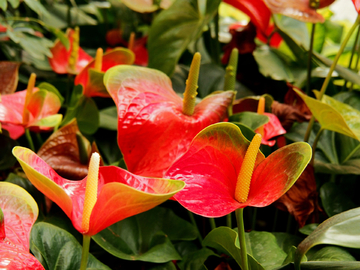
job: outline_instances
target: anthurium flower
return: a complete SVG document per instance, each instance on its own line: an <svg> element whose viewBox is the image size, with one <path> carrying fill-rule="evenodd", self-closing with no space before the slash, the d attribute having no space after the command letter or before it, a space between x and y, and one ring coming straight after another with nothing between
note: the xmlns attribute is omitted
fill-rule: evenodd
<svg viewBox="0 0 360 270"><path fill-rule="evenodd" d="M353 3L357 12L360 13L360 0L352 0Z"/></svg>
<svg viewBox="0 0 360 270"><path fill-rule="evenodd" d="M29 252L29 239L30 231L38 215L38 207L34 199L22 188L14 184L2 181L0 184L0 265L1 269L27 269L42 270L44 269L40 262Z"/></svg>
<svg viewBox="0 0 360 270"><path fill-rule="evenodd" d="M74 226L80 233L91 236L106 228L114 223L133 215L146 211L167 200L184 187L184 183L181 181L143 177L132 174L127 171L115 166L103 166L97 167L95 174L92 166L89 167L89 175L83 179L78 181L69 180L61 177L46 163L42 159L29 149L21 147L14 147L13 153L20 163L28 178L33 184L40 191L59 206L71 220ZM92 193L89 203L85 202L87 192ZM96 190L87 187L88 183L96 185ZM83 224L85 213L87 216L87 223ZM90 209L87 204L93 204Z"/></svg>
<svg viewBox="0 0 360 270"><path fill-rule="evenodd" d="M59 39L55 41L54 46L50 50L53 56L50 58L48 58L50 65L54 72L61 74L78 74L93 58L84 51L79 45L79 28L72 29L68 28L66 32L66 35L69 41L70 46L67 49L65 46Z"/></svg>
<svg viewBox="0 0 360 270"><path fill-rule="evenodd" d="M110 68L117 65L126 64L131 65L134 61L134 56L133 52L125 48L119 48L111 50L103 54L102 50L103 49L99 48L96 55L96 58L90 61L80 72L75 78L74 84L76 85L81 84L83 87L83 95L90 97L96 96L105 97L110 97L103 83L103 77L105 72Z"/></svg>
<svg viewBox="0 0 360 270"><path fill-rule="evenodd" d="M156 177L162 177L164 173L174 161L185 152L194 136L206 126L224 120L227 115L227 108L232 102L234 95L234 91L227 91L209 95L195 106L195 93L187 96L193 100L193 112L184 113L183 100L174 92L170 79L162 72L149 68L121 65L110 69L105 73L104 82L106 87L117 106L118 114L118 144L125 160L128 170L135 174ZM194 84L197 89L197 80Z"/></svg>
<svg viewBox="0 0 360 270"><path fill-rule="evenodd" d="M311 148L307 143L299 142L282 147L265 158L259 149L262 135L257 134L251 143L243 136L239 128L235 124L223 122L211 125L203 130L194 138L185 154L175 161L165 174L167 178L182 180L186 183L185 188L174 196L177 201L190 211L206 217L220 217L247 206L262 207L269 205L282 196L294 183L301 174L311 159Z"/></svg>
<svg viewBox="0 0 360 270"><path fill-rule="evenodd" d="M28 88L25 90L1 96L0 105L0 121L2 125L2 128L8 130L11 138L16 139L23 135L25 128L28 128L38 130L49 130L61 122L62 116L61 114L57 114L61 106L61 102L57 94L47 90L34 87L35 81L35 76L32 76L29 81Z"/></svg>

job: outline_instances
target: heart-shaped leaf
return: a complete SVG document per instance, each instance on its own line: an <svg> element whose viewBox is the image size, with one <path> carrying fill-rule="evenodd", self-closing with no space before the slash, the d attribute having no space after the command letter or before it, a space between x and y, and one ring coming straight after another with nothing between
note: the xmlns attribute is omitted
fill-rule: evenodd
<svg viewBox="0 0 360 270"><path fill-rule="evenodd" d="M181 259L171 241L187 241L196 239L197 235L196 229L189 223L175 215L171 210L158 207L144 213L126 219L116 223L96 234L93 238L95 242L108 252L117 257L127 260L137 260L160 263L166 262L172 260L177 260Z"/></svg>
<svg viewBox="0 0 360 270"><path fill-rule="evenodd" d="M356 209L349 210L333 216L322 223L306 238L299 244L296 254L295 260L295 264L298 265L302 258L306 253L309 249L316 245L323 244L337 245L347 247L356 248L360 248L360 228L358 225L360 221L360 208L354 208Z"/></svg>
<svg viewBox="0 0 360 270"><path fill-rule="evenodd" d="M315 117L319 122L322 128L338 132L358 140L360 140L360 112L348 105L338 101L330 97L325 95L322 97L322 101L317 100L306 95L295 89L294 90L305 102ZM319 96L319 92L314 90L315 95Z"/></svg>
<svg viewBox="0 0 360 270"><path fill-rule="evenodd" d="M173 74L175 67L180 57L192 40L196 40L203 31L205 26L210 22L217 11L221 0L216 0L206 1L206 9L205 13L201 13L197 0L176 0L167 10L163 10L153 21L149 31L148 45L149 57L149 67L161 70L169 76Z"/></svg>
<svg viewBox="0 0 360 270"><path fill-rule="evenodd" d="M7 182L0 182L0 207L3 213L2 227L4 224L5 234L5 238L0 240L0 265L6 269L44 269L42 265L29 253L29 241L30 231L38 215L38 208L34 199L22 188L14 184Z"/></svg>
<svg viewBox="0 0 360 270"><path fill-rule="evenodd" d="M80 264L82 251L82 247L75 237L66 231L49 223L39 222L33 226L31 233L31 243L30 248L33 253L42 264L46 266L47 269L52 270L58 269L61 270L65 270L80 269ZM90 253L88 258L87 268L94 269L100 269L109 270L111 269L99 261Z"/></svg>

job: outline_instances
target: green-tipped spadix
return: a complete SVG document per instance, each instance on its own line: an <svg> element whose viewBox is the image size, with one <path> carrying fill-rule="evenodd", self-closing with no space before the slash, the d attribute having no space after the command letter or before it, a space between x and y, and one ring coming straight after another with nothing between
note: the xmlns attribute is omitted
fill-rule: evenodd
<svg viewBox="0 0 360 270"><path fill-rule="evenodd" d="M224 91L227 90L234 90L235 88L236 77L238 60L238 50L235 48L234 48L231 53L229 62L227 67L226 68L225 78L224 85Z"/></svg>
<svg viewBox="0 0 360 270"><path fill-rule="evenodd" d="M199 52L195 53L191 64L188 78L186 82L186 88L184 93L183 106L183 113L190 116L194 113L195 103L197 94L198 82L199 73L201 61L201 56Z"/></svg>

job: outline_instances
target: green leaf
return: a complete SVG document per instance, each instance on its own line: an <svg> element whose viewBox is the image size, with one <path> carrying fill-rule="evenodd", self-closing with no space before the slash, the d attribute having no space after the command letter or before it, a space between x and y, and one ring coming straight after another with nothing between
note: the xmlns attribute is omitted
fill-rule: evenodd
<svg viewBox="0 0 360 270"><path fill-rule="evenodd" d="M65 47L67 51L70 47L70 42L65 33L63 32L59 29L58 28L46 25L44 26L57 37Z"/></svg>
<svg viewBox="0 0 360 270"><path fill-rule="evenodd" d="M106 229L93 236L94 241L112 255L125 260L137 260L158 263L163 263L172 260L177 260L182 259L170 241L189 241L194 240L197 236L196 229L189 223L178 217L169 209L158 207L141 214L123 220L112 225Z"/></svg>
<svg viewBox="0 0 360 270"><path fill-rule="evenodd" d="M1 148L0 155L0 170L3 170L11 168L16 162L16 160L14 156L13 156L11 152L13 147L17 146L18 142L5 135L5 132L1 133L0 134L0 150Z"/></svg>
<svg viewBox="0 0 360 270"><path fill-rule="evenodd" d="M0 9L4 10L5 12L7 9L7 5L8 7L7 2L7 0L4 0L0 1Z"/></svg>
<svg viewBox="0 0 360 270"><path fill-rule="evenodd" d="M355 72L349 69L339 65L336 65L335 70L342 78L350 82L360 85L360 76ZM313 54L315 58L321 62L325 65L329 67L332 65L333 61L318 53L314 52Z"/></svg>
<svg viewBox="0 0 360 270"><path fill-rule="evenodd" d="M35 12L40 16L44 16L47 17L51 16L49 12L46 9L41 3L40 1L34 0L24 0L24 1L30 8L31 9Z"/></svg>
<svg viewBox="0 0 360 270"><path fill-rule="evenodd" d="M336 215L328 219L322 223L306 238L298 245L298 247L295 260L295 264L298 265L300 261L307 251L314 246L321 244L339 245L340 246L354 248L360 248L360 228L359 224L360 220L360 208L354 208L356 209L349 210Z"/></svg>
<svg viewBox="0 0 360 270"><path fill-rule="evenodd" d="M262 45L264 46L257 47L253 54L259 66L259 69L262 74L267 77L271 77L272 79L281 81L283 80L289 82L293 82L294 78L290 69L289 68L289 64L282 59L279 55L275 53L275 49L272 48L266 45Z"/></svg>
<svg viewBox="0 0 360 270"><path fill-rule="evenodd" d="M328 246L323 248L318 251L311 257L311 261L356 261L356 260L348 251L343 248L338 247L334 246Z"/></svg>
<svg viewBox="0 0 360 270"><path fill-rule="evenodd" d="M177 0L166 10L161 11L153 21L149 31L148 47L149 55L149 67L160 70L170 76L174 71L176 65L182 54L192 41L196 40L200 36L203 31L205 26L210 22L217 11L220 0L211 0L206 1L206 10L204 15L198 8L198 0Z"/></svg>
<svg viewBox="0 0 360 270"><path fill-rule="evenodd" d="M232 115L229 119L229 122L235 122L240 123L247 126L248 127L253 130L255 130L259 127L269 122L269 117L265 115L261 115L257 113L251 112L243 112Z"/></svg>
<svg viewBox="0 0 360 270"><path fill-rule="evenodd" d="M48 91L53 93L57 95L57 96L60 100L61 104L63 104L64 100L63 96L60 93L54 86L49 83L45 82L41 82L43 83L40 83L37 87L40 89Z"/></svg>
<svg viewBox="0 0 360 270"><path fill-rule="evenodd" d="M358 140L360 139L360 112L354 109L350 106L346 104L340 102L330 97L325 95L322 97L322 101L317 100L306 95L295 89L296 93L302 98L320 124L322 128L334 131L348 136ZM314 91L315 95L319 97L319 91Z"/></svg>
<svg viewBox="0 0 360 270"><path fill-rule="evenodd" d="M227 254L233 258L237 262L240 267L241 261L240 251L238 243L238 236L236 231L231 229L227 227L218 227L210 232L203 241L203 245L214 248L220 252ZM252 255L248 254L248 262L251 270L264 270L265 268L258 262L256 260ZM249 242L247 242L248 247ZM237 247L236 243L237 241Z"/></svg>
<svg viewBox="0 0 360 270"><path fill-rule="evenodd" d="M302 233L302 234L309 235L317 228L319 224L317 223L310 223L312 224L308 224L298 230Z"/></svg>
<svg viewBox="0 0 360 270"><path fill-rule="evenodd" d="M304 270L325 270L323 269L330 270L356 270L360 269L360 262L351 262L353 261L347 262L323 262L319 261L315 262L310 261L312 262L305 262L301 263L301 269Z"/></svg>
<svg viewBox="0 0 360 270"><path fill-rule="evenodd" d="M54 114L56 115L52 115L42 118L38 121L34 123L32 123L33 126L48 127L58 127L60 124L62 120L62 114Z"/></svg>
<svg viewBox="0 0 360 270"><path fill-rule="evenodd" d="M76 117L79 129L82 133L89 134L89 135L94 134L97 130L99 126L99 112L97 108L96 103L90 98L84 98L80 104L78 109L77 112Z"/></svg>
<svg viewBox="0 0 360 270"><path fill-rule="evenodd" d="M67 270L80 269L80 264L82 251L82 247L78 241L71 234L64 230L51 224L43 222L38 222L33 227L31 233L30 249L37 259L43 264L46 269L53 270ZM89 254L87 268L111 270L110 268L100 262L91 254Z"/></svg>
<svg viewBox="0 0 360 270"><path fill-rule="evenodd" d="M76 117L78 110L78 108L85 98L83 95L83 89L82 85L78 84L80 85L76 85L73 89L68 108L67 109L65 116L61 124L63 126L70 122L70 121Z"/></svg>
<svg viewBox="0 0 360 270"><path fill-rule="evenodd" d="M328 216L330 217L334 215L356 207L356 205L353 201L355 194L351 194L351 190L352 192L354 188L350 188L346 185L338 185L332 182L328 182L321 186L320 191L320 199L321 197L323 207Z"/></svg>
<svg viewBox="0 0 360 270"><path fill-rule="evenodd" d="M205 248L201 248L203 249L198 250L183 257L183 258L178 264L179 268L182 270L204 270L206 269L204 265L204 263L209 256L216 255L214 252L209 249Z"/></svg>
<svg viewBox="0 0 360 270"><path fill-rule="evenodd" d="M118 115L116 106L110 106L112 107L108 107L99 111L99 127L111 130L117 131L118 119Z"/></svg>

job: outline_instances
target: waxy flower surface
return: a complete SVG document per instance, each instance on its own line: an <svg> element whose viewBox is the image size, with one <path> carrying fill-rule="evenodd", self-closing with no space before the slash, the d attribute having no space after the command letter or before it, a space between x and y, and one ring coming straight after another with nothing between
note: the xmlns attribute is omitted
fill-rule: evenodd
<svg viewBox="0 0 360 270"><path fill-rule="evenodd" d="M0 121L3 128L9 131L11 138L16 139L25 133L25 128L29 128L39 130L51 130L55 125L61 121L63 115L57 114L61 106L61 102L58 96L54 93L43 89L35 88L30 86L30 89L25 90L1 96L0 105Z"/></svg>
<svg viewBox="0 0 360 270"><path fill-rule="evenodd" d="M50 65L54 72L61 74L78 74L93 58L84 51L79 45L79 33L75 33L78 31L69 28L66 32L67 37L69 41L70 45L68 49L65 46L60 40L56 40L51 52L54 57L48 58Z"/></svg>
<svg viewBox="0 0 360 270"><path fill-rule="evenodd" d="M164 173L174 161L186 151L191 141L197 133L207 126L225 119L227 115L227 108L232 102L234 95L234 91L226 91L210 95L197 104L192 115L183 114L183 100L174 92L170 79L162 72L149 68L121 65L110 69L105 73L104 82L106 87L117 106L118 116L118 144L125 160L128 170L135 174L156 177L162 177Z"/></svg>
<svg viewBox="0 0 360 270"><path fill-rule="evenodd" d="M44 269L40 262L29 252L29 237L31 229L38 216L38 207L35 201L26 190L14 184L6 182L0 182L0 269L23 269L42 270Z"/></svg>
<svg viewBox="0 0 360 270"><path fill-rule="evenodd" d="M188 151L175 162L166 173L165 177L173 179L183 180L186 184L185 188L174 197L179 203L192 212L207 217L220 217L247 206L262 207L269 205L282 196L294 183L304 170L311 158L311 147L306 143L296 143L280 148L265 158L258 148L261 138L259 134L258 146L251 150L254 155L254 165L246 197L236 195L239 189L246 188L242 181L243 173L239 176L242 169L249 172L250 168L243 168L244 158L249 147L249 142L242 134L240 130L236 125L229 123L217 123L206 128L199 133L190 144Z"/></svg>
<svg viewBox="0 0 360 270"><path fill-rule="evenodd" d="M180 181L164 179L148 178L134 175L118 167L112 166L100 166L97 174L90 174L82 180L76 181L69 180L61 177L46 163L42 159L29 149L21 147L14 147L13 153L20 163L28 178L36 188L59 206L71 220L75 228L81 233L91 236L111 225L130 216L146 211L167 200L184 187L184 183ZM91 199L94 204L89 213L89 219L86 229L83 224L83 213L85 209L90 210L84 202L86 197L85 193L89 190L86 186L90 176L94 177L98 176L98 180L93 181L97 186L97 191Z"/></svg>

